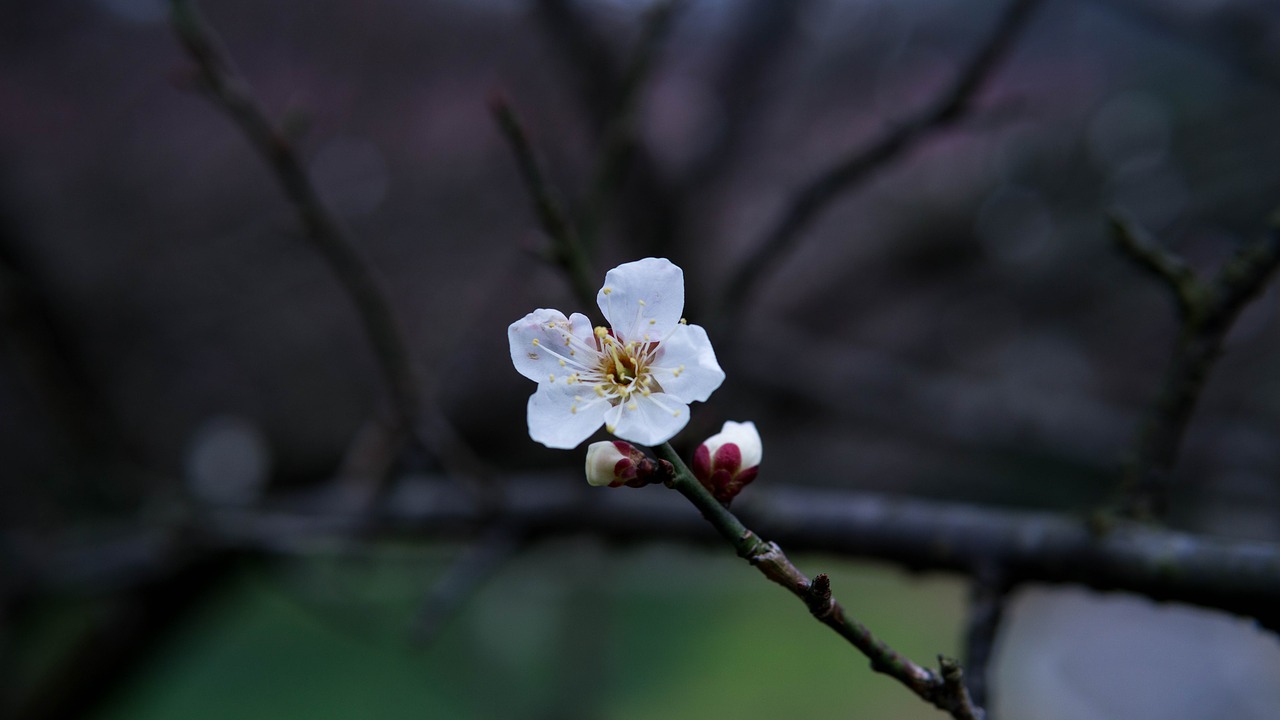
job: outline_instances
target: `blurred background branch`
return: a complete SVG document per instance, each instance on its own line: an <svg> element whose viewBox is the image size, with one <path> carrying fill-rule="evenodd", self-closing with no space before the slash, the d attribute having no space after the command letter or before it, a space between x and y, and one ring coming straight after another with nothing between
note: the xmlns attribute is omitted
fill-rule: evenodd
<svg viewBox="0 0 1280 720"><path fill-rule="evenodd" d="M0 453L7 465L0 493L1 712L27 717L245 716L322 715L362 691L370 719L389 696L450 716L555 717L815 714L855 701L860 712L904 718L937 714L898 689L825 653L829 634L721 562L703 519L661 490L592 491L581 482L581 455L549 452L527 440L524 381L511 370L501 329L533 307L560 307L572 291L590 308L604 267L655 253L686 268L689 316L711 331L730 378L675 442L685 452L727 418L756 420L770 449L762 477L733 506L744 522L804 565L820 566L850 611L905 657L961 656L973 704L1011 718L1043 713L1182 720L1203 701L1247 719L1272 716L1275 668L1275 632L1280 554L1280 409L1274 232L1256 241L1280 192L1276 167L1275 9L1245 0L1200 5L1123 0L1070 4L1014 0L989 16L960 3L530 1L524 4L206 3L230 50L180 1L176 18L188 59L177 58L162 15L127 0L15 5L0 11L0 169ZM237 125L239 138L203 105L162 85L156 69L176 61ZM415 631L431 641L415 658L373 663L378 632L407 648ZM1115 458L1130 451L1121 518L1090 516L1116 494ZM540 229L560 259L547 269L516 249ZM1112 238L1157 284L1126 270L1099 219L1121 206ZM900 597L886 591L877 564L951 579L894 575ZM229 617L235 601L268 609L259 624ZM449 476L489 477L481 503ZM195 679L216 684L216 703L183 694ZM948 660L931 676L958 691L959 666ZM1167 603L1110 616L1130 595ZM750 670L764 666L779 680L764 697ZM1183 325L1160 321L1172 292ZM698 317L715 307L737 317L722 325ZM290 644L323 626L321 648ZM306 243L281 242L301 220Z"/></svg>
<svg viewBox="0 0 1280 720"><path fill-rule="evenodd" d="M888 131L868 145L849 153L829 167L821 170L792 196L785 210L768 228L747 257L740 262L726 284L718 318L729 336L745 305L753 300L762 277L776 267L812 220L837 198L869 179L874 172L900 156L929 134L954 124L968 111L973 97L981 90L989 75L997 69L1038 5L1040 0L1011 0L986 39L960 69L952 83L932 103L901 120L893 123Z"/></svg>
<svg viewBox="0 0 1280 720"><path fill-rule="evenodd" d="M470 482L481 493L488 484L484 465L436 408L424 402L424 389L418 374L419 361L414 358L390 302L372 267L362 258L339 219L325 205L288 137L273 125L227 57L213 33L190 0L171 0L173 27L199 71L204 86L216 104L229 115L270 166L297 212L314 250L323 257L357 309L370 344L381 366L399 422L410 431L409 437L450 466L462 482Z"/></svg>
<svg viewBox="0 0 1280 720"><path fill-rule="evenodd" d="M1273 228L1259 240L1246 243L1223 265L1211 283L1202 283L1182 261L1140 235L1141 231L1125 220L1113 219L1113 231L1122 250L1166 282L1178 302L1182 327L1159 395L1140 429L1133 456L1125 470L1122 511L1130 516L1146 519L1160 518L1168 514L1170 477L1184 435L1212 367L1220 355L1226 335L1247 303L1260 294L1280 265L1280 230Z"/></svg>
<svg viewBox="0 0 1280 720"><path fill-rule="evenodd" d="M1274 544L1208 537L1120 521L1105 535L1095 535L1085 520L1056 513L1019 511L850 491L783 488L741 498L738 515L763 536L795 552L819 551L886 561L916 571L962 573L987 583L992 576L1004 578L997 588L1027 583L1070 583L1105 591L1122 590L1160 600L1202 605L1253 618L1274 629L1280 621L1275 604L1280 595L1280 548ZM518 528L530 540L583 532L618 541L710 542L714 539L696 513L652 495L658 491L601 493L586 497L560 475L543 478L508 478L508 500L497 515L477 509L444 481L411 480L378 508L371 523L335 496L319 496L312 502L282 500L259 509L212 508L192 518L193 525L162 528L124 524L109 543L102 538L41 543L11 535L16 575L27 593L100 592L151 582L201 556L194 548L252 550L288 557L305 554L325 540L340 539L468 537L487 528ZM431 504L409 509L393 499L412 493L432 498Z"/></svg>

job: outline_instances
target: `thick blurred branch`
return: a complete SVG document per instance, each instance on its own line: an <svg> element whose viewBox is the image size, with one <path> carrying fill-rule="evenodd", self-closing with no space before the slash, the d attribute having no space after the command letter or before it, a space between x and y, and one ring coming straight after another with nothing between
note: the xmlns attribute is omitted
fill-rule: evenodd
<svg viewBox="0 0 1280 720"><path fill-rule="evenodd" d="M975 706L962 680L959 668L953 662L940 658L942 670L941 674L917 664L873 635L867 627L846 612L833 597L829 577L821 573L811 581L794 565L778 545L754 533L723 505L694 477L681 458L668 443L653 450L675 470L667 483L691 502L726 541L744 558L769 579L782 586L803 601L816 619L831 628L866 656L874 670L894 678L922 699L949 713L958 720L981 720L986 716L981 708Z"/></svg>
<svg viewBox="0 0 1280 720"><path fill-rule="evenodd" d="M458 436L449 421L423 401L423 389L415 361L385 291L373 269L354 247L344 226L321 199L293 145L279 127L273 124L234 68L214 34L189 0L171 0L171 23L188 54L195 63L203 84L213 101L234 120L249 141L267 161L302 222L312 248L324 259L354 304L390 391L390 398L398 418L417 443L431 451L459 476L475 479L487 476L481 463Z"/></svg>
<svg viewBox="0 0 1280 720"><path fill-rule="evenodd" d="M1211 369L1221 353L1223 341L1245 305L1260 293L1280 265L1280 227L1274 227L1261 238L1243 245L1210 282L1203 282L1181 261L1146 237L1144 232L1128 221L1115 216L1112 221L1113 234L1121 249L1165 282L1177 300L1183 323L1159 395L1140 428L1132 458L1127 462L1122 483L1121 512L1128 516L1145 519L1160 518L1167 512L1170 481L1183 438Z"/></svg>
<svg viewBox="0 0 1280 720"><path fill-rule="evenodd" d="M979 569L974 575L970 590L970 603L966 624L964 661L968 680L967 685L975 703L981 706L986 706L991 695L990 690L991 662L994 652L995 642L1003 617L1005 602L1009 588L998 570L990 569Z"/></svg>
<svg viewBox="0 0 1280 720"><path fill-rule="evenodd" d="M1254 618L1280 632L1280 544L1202 536L1120 520L1100 536L1083 519L1051 513L1019 511L855 492L797 489L761 491L739 498L734 509L754 530L795 551L811 551L882 560L913 571L941 571L973 575L996 567L1010 586L1026 583L1074 584L1098 590L1129 592L1161 601L1178 601ZM606 540L712 542L701 517L667 496L644 491L580 493L579 480L560 476L548 479L507 478L503 508L491 514L477 507L447 482L422 482L398 489L421 499L411 504L387 497L375 515L356 516L343 502L317 503L311 511L265 508L211 510L169 529L149 525L121 528L114 538L101 536L53 547L14 535L5 537L13 563L15 596L128 587L174 570L207 548L254 549L273 554L306 554L324 539L353 537L457 538L470 536L498 524L523 528L529 538L588 533Z"/></svg>
<svg viewBox="0 0 1280 720"><path fill-rule="evenodd" d="M786 253L793 250L801 234L835 199L866 181L879 169L908 151L931 133L955 123L966 114L972 101L1005 57L1041 0L1012 0L989 35L947 88L928 106L894 125L892 129L868 145L849 154L832 166L821 171L793 196L782 213L738 266L727 282L718 313L722 333L732 334L740 311L769 272L774 271Z"/></svg>

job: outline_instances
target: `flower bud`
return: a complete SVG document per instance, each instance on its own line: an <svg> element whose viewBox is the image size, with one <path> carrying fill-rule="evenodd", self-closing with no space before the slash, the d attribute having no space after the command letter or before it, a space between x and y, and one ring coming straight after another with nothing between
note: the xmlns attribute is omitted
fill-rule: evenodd
<svg viewBox="0 0 1280 720"><path fill-rule="evenodd" d="M695 452L691 469L696 478L722 503L727 505L744 487L755 479L762 456L762 441L753 422L742 423L726 421L720 432L704 441Z"/></svg>
<svg viewBox="0 0 1280 720"><path fill-rule="evenodd" d="M624 485L639 487L650 483L656 464L641 451L629 443L621 441L601 441L588 445L585 468L588 483L594 486L618 487Z"/></svg>

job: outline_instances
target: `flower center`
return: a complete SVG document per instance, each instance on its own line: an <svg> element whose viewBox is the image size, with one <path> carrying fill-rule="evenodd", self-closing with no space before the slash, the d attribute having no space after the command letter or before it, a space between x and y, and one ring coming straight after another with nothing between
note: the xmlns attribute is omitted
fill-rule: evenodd
<svg viewBox="0 0 1280 720"><path fill-rule="evenodd" d="M595 333L600 352L599 371L604 381L600 391L622 403L628 401L634 392L647 396L652 392L661 390L648 370L659 343L647 342L634 342L623 343L605 328L597 327Z"/></svg>

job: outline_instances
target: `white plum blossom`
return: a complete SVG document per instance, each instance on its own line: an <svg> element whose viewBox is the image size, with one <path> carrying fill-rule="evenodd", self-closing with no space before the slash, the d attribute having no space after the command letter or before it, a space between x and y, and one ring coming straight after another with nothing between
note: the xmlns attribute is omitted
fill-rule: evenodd
<svg viewBox="0 0 1280 720"><path fill-rule="evenodd" d="M725 379L704 328L684 323L684 286L682 269L663 258L647 258L610 269L596 300L610 327L593 327L588 317L577 312L569 316L553 309L538 309L511 325L508 334L513 365L523 375L539 384L528 403L527 418L531 438L551 448L570 449L579 445L602 425L614 436L648 447L666 442L689 422L688 403L706 400Z"/></svg>

